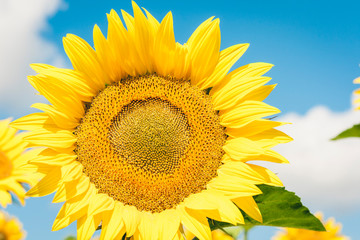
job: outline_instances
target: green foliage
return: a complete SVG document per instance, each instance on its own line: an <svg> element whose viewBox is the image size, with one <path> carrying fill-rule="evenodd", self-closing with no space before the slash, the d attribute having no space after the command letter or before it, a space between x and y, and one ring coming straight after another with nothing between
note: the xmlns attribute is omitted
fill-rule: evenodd
<svg viewBox="0 0 360 240"><path fill-rule="evenodd" d="M351 137L360 137L360 124L357 124L350 128L340 133L340 134L330 140L335 140Z"/></svg>
<svg viewBox="0 0 360 240"><path fill-rule="evenodd" d="M257 203L262 214L263 220L262 224L251 218L243 212L245 220L245 227L249 229L254 226L260 225L265 226L285 227L298 228L319 231L325 231L325 229L321 222L304 206L302 204L299 197L295 195L295 193L287 191L284 187L276 187L265 185L259 185L259 187L263 193L263 194L253 197ZM211 229L223 228L232 225L226 223L209 220Z"/></svg>
<svg viewBox="0 0 360 240"><path fill-rule="evenodd" d="M284 227L299 228L312 230L319 231L325 231L323 224L313 215L310 212L305 206L303 206L299 197L295 195L295 193L287 191L284 187L276 187L265 185L260 185L259 187L263 193L255 197L255 201L257 202L263 217L263 223L260 223L254 220L247 216L245 216L246 220L246 224L271 226Z"/></svg>
<svg viewBox="0 0 360 240"><path fill-rule="evenodd" d="M74 236L69 236L64 239L65 240L76 240L76 237Z"/></svg>
<svg viewBox="0 0 360 240"><path fill-rule="evenodd" d="M239 237L240 232L244 230L242 227L238 226L233 226L235 227L229 227L222 229L224 232L235 239L237 239L238 235Z"/></svg>

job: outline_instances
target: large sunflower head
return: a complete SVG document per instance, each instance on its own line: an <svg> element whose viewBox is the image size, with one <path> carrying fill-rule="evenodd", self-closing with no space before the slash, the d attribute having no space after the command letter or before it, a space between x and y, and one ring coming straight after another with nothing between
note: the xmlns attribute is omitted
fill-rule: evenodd
<svg viewBox="0 0 360 240"><path fill-rule="evenodd" d="M28 143L23 141L23 134L17 134L17 130L11 127L9 127L10 119L6 119L4 120L0 120L0 205L5 208L7 205L12 203L12 194L18 198L21 204L25 204L25 191L22 184L24 183L34 186L39 179L38 174L34 174L36 167L28 164L28 160L36 155L37 151L35 150L24 152Z"/></svg>
<svg viewBox="0 0 360 240"><path fill-rule="evenodd" d="M248 48L248 44L239 44L220 51L220 37L219 20L211 18L201 24L185 44L176 43L174 36L172 13L168 13L160 23L148 11L144 12L133 2L134 17L122 11L124 23L113 9L108 16L108 29L106 38L97 26L94 27L94 48L77 36L67 35L63 41L65 50L71 61L74 69L62 69L43 64L31 65L38 75L29 77L30 82L38 92L46 97L51 104L33 104L41 112L28 115L14 122L13 126L30 131L26 138L30 145L46 147L32 163L38 165L39 171L47 175L27 194L31 196L42 196L55 192L54 202L65 202L54 222L53 230L59 230L77 219L78 239L89 239L101 222L101 239L118 239L125 234L136 239L180 239L183 226L200 239L211 239L211 233L207 218L234 224L243 224L244 220L239 208L258 221L262 221L261 214L252 196L262 193L255 185L260 184L282 185L280 181L271 171L247 161L260 160L283 163L288 161L271 149L276 144L291 141L290 137L275 129L283 123L263 118L280 112L279 110L262 102L276 85L265 85L271 78L263 76L273 65L261 62L249 64L229 72L232 66Z"/></svg>
<svg viewBox="0 0 360 240"><path fill-rule="evenodd" d="M326 230L325 232L321 231L315 231L303 229L290 228L286 228L276 234L272 239L273 240L315 240L313 239L320 240L349 240L349 238L341 234L341 227L342 227L340 223L336 223L334 218L329 218L326 222L323 218L323 214L319 212L314 215L323 223Z"/></svg>
<svg viewBox="0 0 360 240"><path fill-rule="evenodd" d="M25 231L22 229L22 225L17 219L13 217L9 217L5 212L1 211L0 212L0 240L17 240L24 239L26 235Z"/></svg>

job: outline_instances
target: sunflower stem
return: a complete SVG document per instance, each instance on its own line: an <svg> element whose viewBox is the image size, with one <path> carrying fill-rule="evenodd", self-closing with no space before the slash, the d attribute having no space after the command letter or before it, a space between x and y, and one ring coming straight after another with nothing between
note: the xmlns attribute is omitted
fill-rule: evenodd
<svg viewBox="0 0 360 240"><path fill-rule="evenodd" d="M251 226L243 226L244 232L243 230L244 234L244 239L243 237L244 240L248 240L248 234L249 230L253 227Z"/></svg>

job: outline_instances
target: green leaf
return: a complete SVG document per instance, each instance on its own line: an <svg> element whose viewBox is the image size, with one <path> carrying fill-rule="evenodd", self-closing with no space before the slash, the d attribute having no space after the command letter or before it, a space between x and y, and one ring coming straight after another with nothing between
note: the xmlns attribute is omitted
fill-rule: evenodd
<svg viewBox="0 0 360 240"><path fill-rule="evenodd" d="M263 219L262 223L255 221L243 212L245 223L244 227L249 228L259 225L268 226L298 228L319 231L326 231L322 223L304 206L302 204L299 197L295 195L295 193L287 191L284 187L277 187L265 185L259 185L259 187L263 193L254 197L254 198L258 205L262 215ZM223 228L231 225L231 224L209 220L211 229Z"/></svg>
<svg viewBox="0 0 360 240"><path fill-rule="evenodd" d="M335 137L330 140L335 140L351 137L360 137L360 124L358 124L344 131Z"/></svg>
<svg viewBox="0 0 360 240"><path fill-rule="evenodd" d="M232 238L237 239L238 235L239 237L240 232L244 230L242 227L238 226L233 226L235 227L227 227L223 229L225 233L232 237Z"/></svg>
<svg viewBox="0 0 360 240"><path fill-rule="evenodd" d="M258 205L263 217L263 223L260 223L246 216L246 223L257 225L284 227L299 228L312 230L319 231L326 231L322 223L314 215L310 213L309 209L302 205L300 198L293 193L288 191L283 187L276 187L265 185L260 185L258 186L264 194L262 194L254 197Z"/></svg>
<svg viewBox="0 0 360 240"><path fill-rule="evenodd" d="M64 239L65 240L76 240L76 237L74 236L69 236Z"/></svg>

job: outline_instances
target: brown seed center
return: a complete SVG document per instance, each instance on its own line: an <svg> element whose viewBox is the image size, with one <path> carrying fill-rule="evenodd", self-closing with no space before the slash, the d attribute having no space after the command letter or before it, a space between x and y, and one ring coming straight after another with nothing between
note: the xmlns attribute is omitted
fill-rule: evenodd
<svg viewBox="0 0 360 240"><path fill-rule="evenodd" d="M0 233L0 240L7 240L7 238L5 234L6 233L1 232Z"/></svg>
<svg viewBox="0 0 360 240"><path fill-rule="evenodd" d="M75 133L77 137L77 147L75 151L78 157L78 161L84 166L84 172L96 187L99 193L105 193L114 199L125 204L134 206L141 211L160 212L166 209L174 208L191 194L200 192L205 189L208 182L216 176L224 153L222 147L225 142L226 136L220 123L217 112L213 109L210 97L203 91L189 82L168 77L160 77L154 74L137 77L130 77L107 87L96 96L91 103Z"/></svg>
<svg viewBox="0 0 360 240"><path fill-rule="evenodd" d="M187 119L180 109L170 104L169 102L158 99L135 100L124 107L113 120L109 132L110 141L119 155L130 164L136 167L149 171L154 174L168 174L173 173L178 166L180 159L185 156L185 152L189 142L190 134Z"/></svg>

